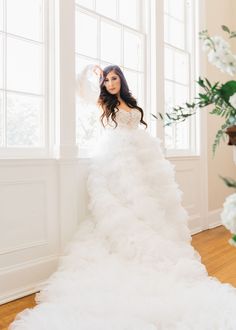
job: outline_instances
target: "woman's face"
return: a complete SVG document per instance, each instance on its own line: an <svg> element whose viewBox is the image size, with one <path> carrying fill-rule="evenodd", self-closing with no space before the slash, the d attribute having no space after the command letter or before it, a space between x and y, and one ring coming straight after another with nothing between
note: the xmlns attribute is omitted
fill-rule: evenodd
<svg viewBox="0 0 236 330"><path fill-rule="evenodd" d="M110 94L115 95L119 93L120 92L121 84L120 78L119 75L116 74L115 71L111 70L107 75L104 81L104 85L107 90Z"/></svg>

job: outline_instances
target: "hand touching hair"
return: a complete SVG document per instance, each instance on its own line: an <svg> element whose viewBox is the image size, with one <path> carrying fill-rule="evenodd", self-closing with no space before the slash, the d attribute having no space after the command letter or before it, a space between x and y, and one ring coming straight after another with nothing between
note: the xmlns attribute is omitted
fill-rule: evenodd
<svg viewBox="0 0 236 330"><path fill-rule="evenodd" d="M101 78L103 77L103 71L99 65L94 65L94 67L93 72L98 76Z"/></svg>

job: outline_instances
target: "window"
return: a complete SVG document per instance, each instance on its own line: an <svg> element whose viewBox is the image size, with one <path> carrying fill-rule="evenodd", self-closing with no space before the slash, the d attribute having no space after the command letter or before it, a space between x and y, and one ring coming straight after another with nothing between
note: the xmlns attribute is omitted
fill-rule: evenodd
<svg viewBox="0 0 236 330"><path fill-rule="evenodd" d="M78 74L87 64L98 64L102 67L112 64L118 64L123 70L131 90L141 106L144 106L145 100L145 90L144 86L145 72L145 65L144 61L145 55L145 32L143 28L143 11L141 7L141 1L137 0L131 0L127 1L121 0L89 0L76 0L76 69ZM80 156L86 156L88 148L99 132L100 125L98 124L100 113L95 107L86 107L78 102L77 107L77 143L79 144Z"/></svg>
<svg viewBox="0 0 236 330"><path fill-rule="evenodd" d="M43 0L0 0L0 107L0 152L4 155L23 155L27 151L34 149L43 149L45 146L45 104L46 100L45 85L45 38L44 33L45 9Z"/></svg>
<svg viewBox="0 0 236 330"><path fill-rule="evenodd" d="M195 51L196 45L195 38L196 12L194 6L195 0L164 0L164 57L165 65L164 69L165 111L170 112L174 106L180 105L193 99L194 97L194 81L196 80ZM172 154L179 155L196 153L196 118L192 118L182 123L175 124L165 128L165 146L167 153Z"/></svg>

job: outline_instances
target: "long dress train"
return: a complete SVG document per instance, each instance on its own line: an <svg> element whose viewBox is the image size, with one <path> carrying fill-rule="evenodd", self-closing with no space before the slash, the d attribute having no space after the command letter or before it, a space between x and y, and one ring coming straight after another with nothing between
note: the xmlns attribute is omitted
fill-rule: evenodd
<svg viewBox="0 0 236 330"><path fill-rule="evenodd" d="M67 252L61 259L59 268L49 279L47 284L37 297L39 304L33 309L28 309L20 314L9 329L14 330L144 330L236 330L236 289L228 284L222 284L214 278L208 276L205 266L201 262L199 255L190 244L191 238L187 225L187 214L181 205L181 194L175 181L173 166L163 156L158 139L152 137L144 130L139 127L140 115L139 110L133 109L129 112L121 109L117 112L118 127L105 130L91 160L88 181L88 190L90 198L89 207L91 216L80 223L74 239L68 247Z"/></svg>

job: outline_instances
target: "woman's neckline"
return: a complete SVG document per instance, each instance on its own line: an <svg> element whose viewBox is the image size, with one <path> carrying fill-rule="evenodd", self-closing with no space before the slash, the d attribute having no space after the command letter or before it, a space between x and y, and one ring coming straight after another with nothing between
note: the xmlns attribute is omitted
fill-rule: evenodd
<svg viewBox="0 0 236 330"><path fill-rule="evenodd" d="M128 111L122 108L118 108L119 111L122 110L125 112L129 113L134 109L132 108L131 107L129 111Z"/></svg>

